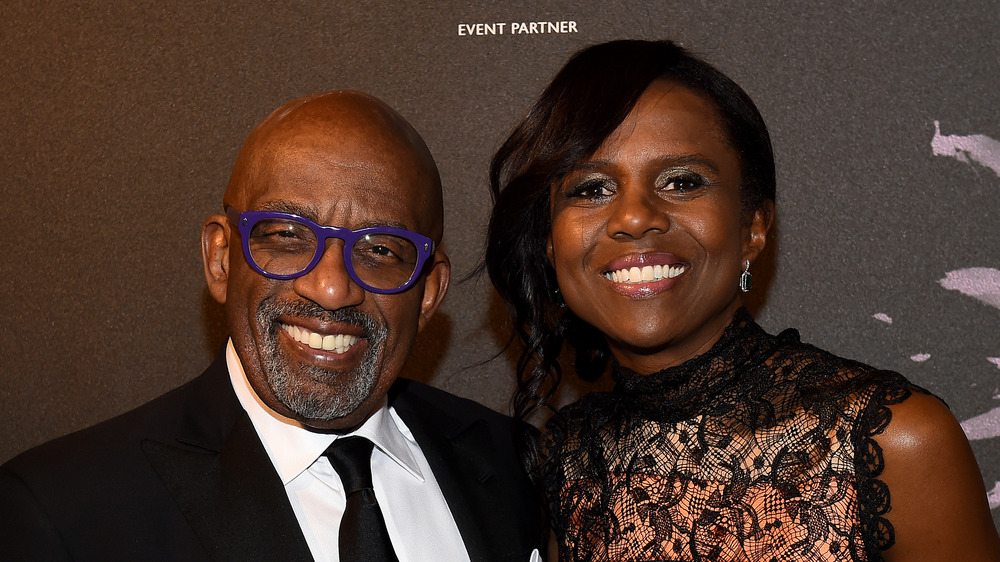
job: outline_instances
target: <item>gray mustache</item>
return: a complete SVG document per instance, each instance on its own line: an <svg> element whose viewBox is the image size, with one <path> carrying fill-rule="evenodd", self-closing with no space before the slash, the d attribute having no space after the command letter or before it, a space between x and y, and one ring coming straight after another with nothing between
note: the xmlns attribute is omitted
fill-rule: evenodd
<svg viewBox="0 0 1000 562"><path fill-rule="evenodd" d="M260 319L272 320L282 315L294 316L302 318L311 318L326 322L345 323L360 327L364 332L364 336L369 339L372 334L380 332L381 323L367 314L353 307L332 310L328 310L314 303L306 301L280 301L273 299L265 299L261 304L258 310L258 315Z"/></svg>

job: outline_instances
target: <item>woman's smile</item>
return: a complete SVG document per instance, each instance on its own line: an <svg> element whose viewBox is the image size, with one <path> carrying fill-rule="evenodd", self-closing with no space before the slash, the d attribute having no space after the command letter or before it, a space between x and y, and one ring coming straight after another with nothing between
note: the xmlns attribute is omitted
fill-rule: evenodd
<svg viewBox="0 0 1000 562"><path fill-rule="evenodd" d="M632 254L615 259L604 268L601 275L610 282L613 289L623 295L633 298L646 298L667 290L675 284L674 280L685 272L688 268L687 264L672 253L662 252L645 252Z"/></svg>

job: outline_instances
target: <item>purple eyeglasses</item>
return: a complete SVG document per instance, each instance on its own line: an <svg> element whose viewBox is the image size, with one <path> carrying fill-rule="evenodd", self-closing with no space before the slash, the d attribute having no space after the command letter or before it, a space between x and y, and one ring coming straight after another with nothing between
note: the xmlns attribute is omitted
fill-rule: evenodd
<svg viewBox="0 0 1000 562"><path fill-rule="evenodd" d="M324 255L327 239L334 238L344 241L343 258L349 276L359 285L369 291L381 294L392 294L407 290L418 278L427 259L434 254L434 242L427 236L394 227L378 226L353 230L346 228L320 225L309 219L292 213L268 211L239 211L227 205L225 214L237 227L241 235L244 256L253 269L267 278L282 280L293 279L304 275L314 268Z"/></svg>

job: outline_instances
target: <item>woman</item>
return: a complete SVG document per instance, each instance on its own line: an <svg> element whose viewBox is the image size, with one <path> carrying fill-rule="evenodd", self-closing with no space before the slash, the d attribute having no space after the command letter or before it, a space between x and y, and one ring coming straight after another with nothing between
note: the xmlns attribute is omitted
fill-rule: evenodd
<svg viewBox="0 0 1000 562"><path fill-rule="evenodd" d="M845 360L800 342L794 329L772 337L757 326L742 305L742 293L751 289L752 264L765 246L774 211L775 175L770 139L762 119L749 97L725 75L670 42L617 41L585 49L568 62L495 155L490 169L495 201L484 264L526 346L518 366L517 414L525 419L546 405L562 375L558 359L565 340L576 350L576 371L587 378L603 373L610 359L616 385L611 393L592 393L554 415L539 448L528 454L546 490L561 560L1000 560L1000 546L976 463L958 423L943 404L899 375Z"/></svg>

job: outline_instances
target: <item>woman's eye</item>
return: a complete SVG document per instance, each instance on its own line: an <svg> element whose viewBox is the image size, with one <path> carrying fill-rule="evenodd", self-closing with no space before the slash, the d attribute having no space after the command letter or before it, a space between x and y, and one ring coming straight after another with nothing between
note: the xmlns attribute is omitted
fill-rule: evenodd
<svg viewBox="0 0 1000 562"><path fill-rule="evenodd" d="M698 189L707 183L701 176L693 174L685 174L685 175L670 177L663 185L663 189L669 191L673 191L681 193L692 191Z"/></svg>
<svg viewBox="0 0 1000 562"><path fill-rule="evenodd" d="M567 195L572 198L595 199L612 195L613 191L611 183L603 179L593 179L585 181L569 190Z"/></svg>

